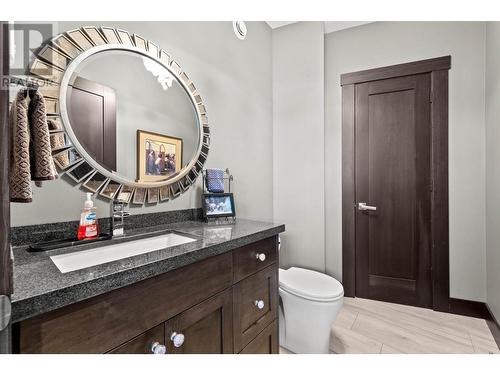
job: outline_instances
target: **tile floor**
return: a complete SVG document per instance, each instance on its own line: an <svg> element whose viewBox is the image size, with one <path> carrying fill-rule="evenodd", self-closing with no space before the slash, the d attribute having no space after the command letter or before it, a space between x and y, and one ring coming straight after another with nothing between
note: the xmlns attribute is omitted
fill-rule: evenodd
<svg viewBox="0 0 500 375"><path fill-rule="evenodd" d="M485 320L433 311L428 309L357 298L346 298L341 311L331 328L330 348L333 353L346 354L366 354L423 353L433 353L437 354L446 353L462 354L469 353L500 353ZM280 354L291 353L281 347Z"/></svg>

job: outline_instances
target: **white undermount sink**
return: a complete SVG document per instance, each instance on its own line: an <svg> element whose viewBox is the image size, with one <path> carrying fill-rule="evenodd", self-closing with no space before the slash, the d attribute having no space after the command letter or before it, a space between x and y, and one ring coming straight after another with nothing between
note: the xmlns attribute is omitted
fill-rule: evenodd
<svg viewBox="0 0 500 375"><path fill-rule="evenodd" d="M61 273L65 273L90 267L122 259L163 249L187 243L196 241L196 239L176 233L168 233L152 237L98 247L93 249L78 251L66 254L55 255L50 257Z"/></svg>

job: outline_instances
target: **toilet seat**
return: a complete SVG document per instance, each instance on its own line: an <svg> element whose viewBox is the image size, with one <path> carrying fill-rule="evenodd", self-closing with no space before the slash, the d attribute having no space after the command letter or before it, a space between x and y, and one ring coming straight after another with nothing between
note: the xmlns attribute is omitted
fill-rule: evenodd
<svg viewBox="0 0 500 375"><path fill-rule="evenodd" d="M292 267L287 270L279 269L279 288L298 297L303 298L307 300L319 302L332 302L341 299L343 296L343 288L341 283L329 276L319 272L296 267Z"/></svg>

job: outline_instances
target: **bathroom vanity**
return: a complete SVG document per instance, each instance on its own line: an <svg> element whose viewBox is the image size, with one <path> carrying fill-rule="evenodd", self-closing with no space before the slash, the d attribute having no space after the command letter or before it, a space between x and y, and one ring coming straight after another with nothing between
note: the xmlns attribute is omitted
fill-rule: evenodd
<svg viewBox="0 0 500 375"><path fill-rule="evenodd" d="M156 234L173 230L195 236L196 241L162 250L62 274L48 256L55 253L74 252L75 249L54 251L47 254L28 253L24 247L15 248L15 290L13 298L15 348L18 353L144 353L278 353L278 233L283 232L285 227L240 219L235 225L213 226L200 222L187 222L154 228ZM149 228L139 231L143 235L152 232ZM120 241L134 239L135 233Z"/></svg>

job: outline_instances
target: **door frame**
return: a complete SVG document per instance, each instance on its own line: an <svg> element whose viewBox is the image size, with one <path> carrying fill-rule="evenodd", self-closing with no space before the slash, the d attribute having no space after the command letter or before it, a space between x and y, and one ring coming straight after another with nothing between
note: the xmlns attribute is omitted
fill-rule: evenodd
<svg viewBox="0 0 500 375"><path fill-rule="evenodd" d="M451 56L443 56L436 58L341 74L342 102L342 279L345 296L354 297L356 288L355 237L355 206L356 202L355 187L355 84L419 74L430 73L431 79L430 95L431 115L431 181L432 185L431 198L431 265L432 305L434 310L441 311L450 311L449 280L449 214L448 191L448 71L451 67Z"/></svg>

